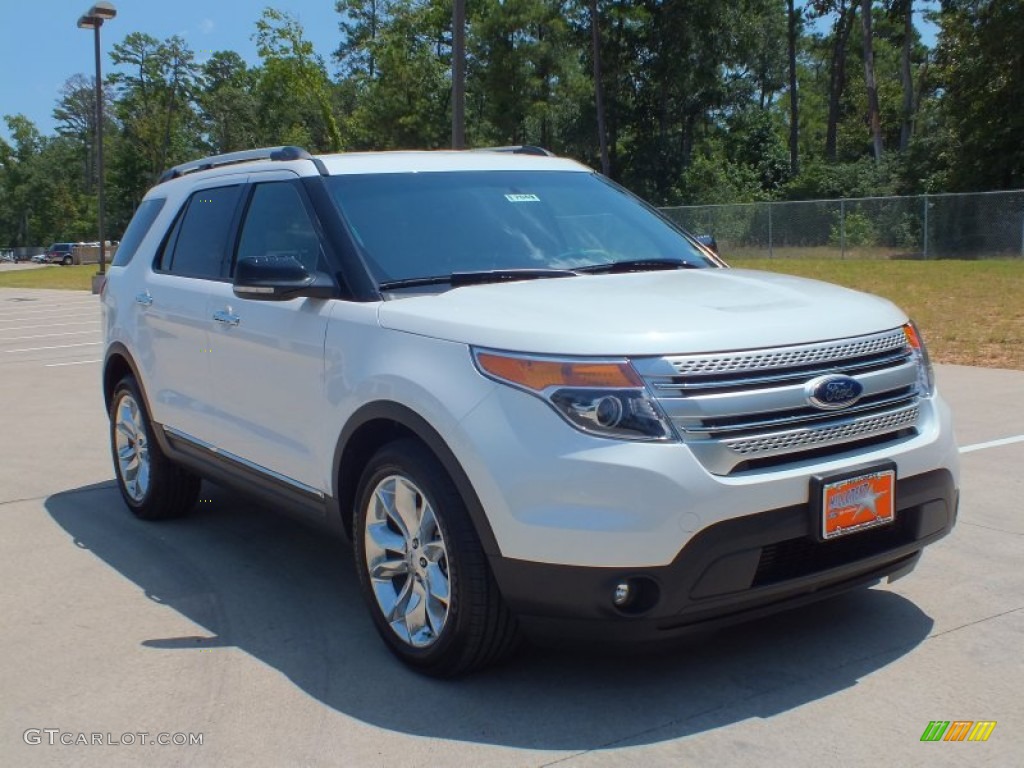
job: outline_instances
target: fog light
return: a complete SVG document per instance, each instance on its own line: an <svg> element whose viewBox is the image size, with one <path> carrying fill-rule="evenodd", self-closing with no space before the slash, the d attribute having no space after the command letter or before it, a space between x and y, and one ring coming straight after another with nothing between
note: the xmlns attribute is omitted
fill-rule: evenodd
<svg viewBox="0 0 1024 768"><path fill-rule="evenodd" d="M613 602L616 606L621 608L625 606L630 602L631 596L631 588L628 582L622 582L617 584L614 591Z"/></svg>

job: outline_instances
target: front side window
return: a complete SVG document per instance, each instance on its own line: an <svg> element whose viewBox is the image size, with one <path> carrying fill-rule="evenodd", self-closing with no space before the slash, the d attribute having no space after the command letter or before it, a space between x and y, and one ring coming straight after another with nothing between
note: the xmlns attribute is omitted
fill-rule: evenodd
<svg viewBox="0 0 1024 768"><path fill-rule="evenodd" d="M697 267L715 266L689 239L634 197L592 173L564 171L464 171L332 176L326 182L378 282L483 270L530 269L572 270L606 264L638 260L681 261Z"/></svg>
<svg viewBox="0 0 1024 768"><path fill-rule="evenodd" d="M268 182L255 186L242 229L236 259L270 256L291 256L301 263L310 274L318 270L320 261L320 239L293 182Z"/></svg>
<svg viewBox="0 0 1024 768"><path fill-rule="evenodd" d="M165 254L163 261L164 268L175 274L192 277L217 278L223 277L226 272L229 233L241 190L239 185L199 190L190 197L175 238L169 245L173 247L169 262Z"/></svg>

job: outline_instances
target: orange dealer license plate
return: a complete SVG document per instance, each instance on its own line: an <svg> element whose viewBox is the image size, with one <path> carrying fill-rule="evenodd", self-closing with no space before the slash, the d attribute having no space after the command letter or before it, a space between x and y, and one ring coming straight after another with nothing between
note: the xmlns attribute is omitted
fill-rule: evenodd
<svg viewBox="0 0 1024 768"><path fill-rule="evenodd" d="M848 473L838 476L813 478L812 483L812 499L817 502L812 504L821 527L815 520L815 525L822 540L829 540L892 523L895 518L896 469L894 464L888 464L861 470L854 474Z"/></svg>

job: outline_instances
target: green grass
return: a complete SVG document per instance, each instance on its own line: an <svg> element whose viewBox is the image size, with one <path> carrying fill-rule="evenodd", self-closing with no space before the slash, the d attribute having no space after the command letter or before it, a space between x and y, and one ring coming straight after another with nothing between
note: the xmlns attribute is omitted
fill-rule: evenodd
<svg viewBox="0 0 1024 768"><path fill-rule="evenodd" d="M928 261L910 261L810 259L789 260L771 259L729 259L731 266L774 271L818 279L873 293L889 299L905 310L918 324L928 343L932 358L938 362L1024 370L1024 259L963 261L946 260Z"/></svg>
<svg viewBox="0 0 1024 768"><path fill-rule="evenodd" d="M23 288L36 288L78 290L91 290L91 276L97 273L97 268L94 264L77 266L50 266L33 269L13 270L0 272L0 287Z"/></svg>

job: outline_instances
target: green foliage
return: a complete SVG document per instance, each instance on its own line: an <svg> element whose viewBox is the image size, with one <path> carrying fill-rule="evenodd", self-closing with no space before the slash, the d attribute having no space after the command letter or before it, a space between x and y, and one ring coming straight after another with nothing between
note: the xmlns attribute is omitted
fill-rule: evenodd
<svg viewBox="0 0 1024 768"><path fill-rule="evenodd" d="M809 161L804 165L799 176L791 180L787 186L787 198L801 200L828 199L886 195L893 194L894 183L892 163L888 162L878 165L867 156L857 160L848 162L828 163L822 160Z"/></svg>
<svg viewBox="0 0 1024 768"><path fill-rule="evenodd" d="M854 212L848 213L843 216L838 212L834 215L835 220L830 229L829 245L838 247L845 242L845 248L868 247L878 244L878 234L872 218L861 213Z"/></svg>
<svg viewBox="0 0 1024 768"><path fill-rule="evenodd" d="M257 85L258 116L257 137L259 144L299 143L313 151L340 151L342 139L332 108L330 94L331 86L324 63L307 40L299 22L290 14L267 8L256 25L257 30L254 36L262 63L262 72Z"/></svg>
<svg viewBox="0 0 1024 768"><path fill-rule="evenodd" d="M876 0L872 4L874 61L885 150L882 164L871 161L859 0L806 0L796 3L800 174L790 179L787 3L773 0L473 0L467 4L467 136L470 146L534 143L599 167L592 9L596 9L603 115L612 178L655 203L687 204L851 197L1024 186L1024 0L943 0L938 9L922 0ZM297 144L315 151L448 147L451 135L452 0L334 0L339 22L331 73L293 15L267 7L253 23L259 62L248 64L235 52L219 51L200 61L184 40L131 32L110 51L104 110L108 231L117 238L146 190L164 169L197 156L277 144ZM96 237L95 98L91 79L73 74L56 97L57 136L42 136L24 116L7 116L9 142L0 141L0 246ZM915 98L909 116L903 108L904 20L906 9L931 12L940 25L939 47L929 52L912 28L906 61ZM873 233L854 217L848 223L847 242L914 248L921 236L909 219L886 221ZM753 206L729 227L737 243L767 226L760 206ZM824 160L831 100L836 103L836 162ZM843 57L836 59L842 19L853 20ZM899 142L908 116L914 129L904 150ZM834 76L840 63L846 77L840 85Z"/></svg>
<svg viewBox="0 0 1024 768"><path fill-rule="evenodd" d="M949 157L949 184L956 190L974 190L998 188L1018 188L1024 186L1024 83L1024 0L945 0L939 19L941 31L937 53L937 79L943 90L939 116L955 146L955 154Z"/></svg>

